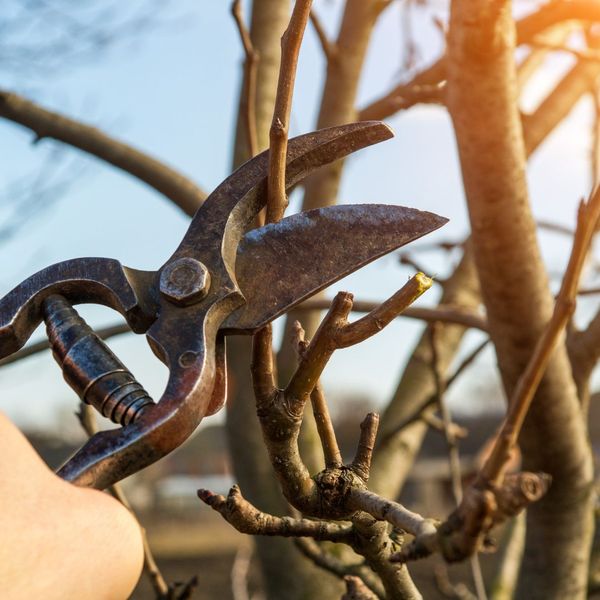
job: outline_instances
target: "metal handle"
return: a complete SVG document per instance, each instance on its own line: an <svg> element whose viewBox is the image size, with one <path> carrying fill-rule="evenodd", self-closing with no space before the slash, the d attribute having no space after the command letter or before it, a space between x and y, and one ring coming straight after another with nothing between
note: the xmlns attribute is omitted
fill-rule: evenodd
<svg viewBox="0 0 600 600"><path fill-rule="evenodd" d="M125 426L132 422L150 405L154 404L153 400L124 365L95 333L65 298L59 295L52 295L44 300L42 310L49 340L55 359L62 369L65 380L84 402L91 405L103 415L115 423Z"/></svg>

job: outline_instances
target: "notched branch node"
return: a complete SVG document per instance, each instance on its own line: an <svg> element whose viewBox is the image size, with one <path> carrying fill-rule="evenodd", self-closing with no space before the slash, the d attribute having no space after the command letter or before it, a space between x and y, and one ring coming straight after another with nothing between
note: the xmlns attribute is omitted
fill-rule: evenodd
<svg viewBox="0 0 600 600"><path fill-rule="evenodd" d="M336 468L328 468L318 473L313 478L318 490L318 497L321 504L321 513L326 515L330 519L336 519L349 518L354 511L348 508L348 501L353 490L362 489L366 489L364 480L351 468L346 466Z"/></svg>

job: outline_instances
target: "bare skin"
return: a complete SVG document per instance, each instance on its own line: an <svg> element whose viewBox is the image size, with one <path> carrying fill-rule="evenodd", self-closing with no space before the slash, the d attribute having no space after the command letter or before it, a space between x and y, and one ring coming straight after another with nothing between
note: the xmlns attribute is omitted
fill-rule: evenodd
<svg viewBox="0 0 600 600"><path fill-rule="evenodd" d="M63 481L51 472L16 427L0 412L0 436L2 451L0 458L0 495L2 509L0 513L0 579L3 599L10 600L29 598L60 599L121 600L128 597L137 583L143 564L143 549L140 529L134 517L117 501L103 492L77 487Z"/></svg>

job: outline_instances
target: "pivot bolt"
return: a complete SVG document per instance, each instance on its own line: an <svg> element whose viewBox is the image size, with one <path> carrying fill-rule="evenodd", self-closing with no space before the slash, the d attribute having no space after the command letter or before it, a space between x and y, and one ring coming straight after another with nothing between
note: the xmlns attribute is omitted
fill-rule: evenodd
<svg viewBox="0 0 600 600"><path fill-rule="evenodd" d="M185 257L176 260L168 264L162 271L160 277L160 291L168 300L176 304L183 305L187 305L195 303L205 297L210 287L210 274L204 264L193 258L189 257Z"/></svg>

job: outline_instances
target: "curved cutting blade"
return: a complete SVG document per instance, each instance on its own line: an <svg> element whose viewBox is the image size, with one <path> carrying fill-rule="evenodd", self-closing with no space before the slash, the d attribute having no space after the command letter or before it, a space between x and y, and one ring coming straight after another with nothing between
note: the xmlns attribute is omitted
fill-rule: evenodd
<svg viewBox="0 0 600 600"><path fill-rule="evenodd" d="M250 231L242 239L238 248L236 263L236 276L238 284L247 302L228 317L222 326L222 330L239 333L244 332L252 333L305 299L372 261L444 225L448 220L432 213L399 206L381 205L347 205L318 209L300 213L286 218L277 223Z"/></svg>

